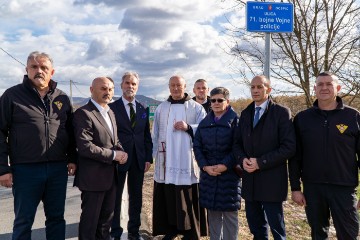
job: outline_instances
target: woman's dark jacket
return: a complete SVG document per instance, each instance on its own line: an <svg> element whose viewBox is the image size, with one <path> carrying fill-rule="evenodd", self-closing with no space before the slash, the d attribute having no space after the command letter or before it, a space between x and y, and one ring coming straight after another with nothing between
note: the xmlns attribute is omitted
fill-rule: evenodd
<svg viewBox="0 0 360 240"><path fill-rule="evenodd" d="M205 208L216 211L235 211L240 209L240 196L241 192L240 185L240 179L234 171L233 168L236 163L236 161L232 153L233 138L238 119L237 115L231 107L215 124L214 117L214 113L211 111L200 123L196 132L193 147L196 159L200 168L203 169L204 166L210 166L220 164L224 164L228 169L220 175L216 176L211 176L201 169L200 182L200 205Z"/></svg>

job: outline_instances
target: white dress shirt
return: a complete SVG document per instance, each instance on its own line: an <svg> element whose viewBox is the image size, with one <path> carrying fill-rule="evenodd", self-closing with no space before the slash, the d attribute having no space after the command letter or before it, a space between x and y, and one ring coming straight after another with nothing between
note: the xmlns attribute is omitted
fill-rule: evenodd
<svg viewBox="0 0 360 240"><path fill-rule="evenodd" d="M114 136L114 130L112 125L111 120L108 114L110 108L107 104L105 108L104 108L95 101L96 100L91 99L92 102L99 111L104 119L106 123L111 131L113 138ZM113 160L115 159L116 155L116 151L113 151Z"/></svg>
<svg viewBox="0 0 360 240"><path fill-rule="evenodd" d="M254 103L255 104L255 108L258 107L260 107L261 108L259 112L259 118L260 120L262 116L265 111L269 101L268 99L264 102L259 106L258 106ZM255 119L255 115L254 113L254 117Z"/></svg>
<svg viewBox="0 0 360 240"><path fill-rule="evenodd" d="M111 120L108 114L108 113L110 109L110 108L107 104L105 108L100 105L95 101L92 98L91 100L93 104L94 104L101 114L105 121L111 131L113 138L114 136L114 130L112 125Z"/></svg>
<svg viewBox="0 0 360 240"><path fill-rule="evenodd" d="M127 100L122 96L122 100L126 111L129 118L130 120L130 108L129 103L132 103L134 110L135 114L136 112L136 103L135 99L131 102L130 102Z"/></svg>

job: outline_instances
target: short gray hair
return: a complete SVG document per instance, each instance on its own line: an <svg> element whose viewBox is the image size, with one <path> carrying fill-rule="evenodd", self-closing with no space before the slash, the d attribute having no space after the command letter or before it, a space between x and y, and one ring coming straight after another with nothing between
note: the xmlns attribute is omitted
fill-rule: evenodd
<svg viewBox="0 0 360 240"><path fill-rule="evenodd" d="M230 96L230 93L228 89L224 87L217 87L213 89L212 89L210 93L210 96L215 96L213 95L221 94L225 97L224 98L228 100Z"/></svg>
<svg viewBox="0 0 360 240"><path fill-rule="evenodd" d="M122 77L122 83L123 83L126 77L135 77L138 81L140 80L139 77L138 73L130 71L129 72L125 72L123 76Z"/></svg>
<svg viewBox="0 0 360 240"><path fill-rule="evenodd" d="M31 59L35 59L39 57L41 58L45 58L49 60L51 63L52 64L53 64L53 60L50 56L49 54L43 52L35 51L33 52L31 52L28 57L27 60L27 64Z"/></svg>

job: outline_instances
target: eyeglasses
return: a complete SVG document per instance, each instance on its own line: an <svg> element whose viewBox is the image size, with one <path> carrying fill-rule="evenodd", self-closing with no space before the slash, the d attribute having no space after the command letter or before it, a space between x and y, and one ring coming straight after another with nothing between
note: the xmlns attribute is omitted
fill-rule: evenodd
<svg viewBox="0 0 360 240"><path fill-rule="evenodd" d="M220 98L218 99L210 99L211 103L216 103L214 102L223 103L225 100L226 102L226 99Z"/></svg>

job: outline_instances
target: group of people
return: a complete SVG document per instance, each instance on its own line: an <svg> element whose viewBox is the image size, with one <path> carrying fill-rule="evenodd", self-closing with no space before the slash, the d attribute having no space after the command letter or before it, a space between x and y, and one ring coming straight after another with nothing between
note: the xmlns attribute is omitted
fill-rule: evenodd
<svg viewBox="0 0 360 240"><path fill-rule="evenodd" d="M109 77L96 77L90 85L91 99L74 113L68 96L56 87L52 57L45 53L33 52L28 55L25 75L22 83L6 90L0 99L0 186L12 188L15 214L12 240L31 239L31 230L37 207L42 200L46 219L46 238L64 240L65 236L65 224L64 213L68 175L75 175L74 183L81 191L81 213L79 225L79 239L120 239L124 229L120 225L121 200L125 182L128 188L129 204L128 239L142 239L139 233L144 175L154 161L153 222L153 236L164 235L162 239L169 240L181 235L183 240L199 240L201 236L210 236L211 240L238 240L240 200L244 198L247 223L254 239L269 239L268 227L275 240L286 238L283 203L287 199L289 178L293 201L305 208L312 239L327 239L331 215L338 239L357 239L359 232L358 209L360 205L356 196L360 150L360 116L358 111L345 105L338 95L341 87L337 76L329 72L323 72L317 76L314 88L317 99L312 107L297 114L292 122L291 110L271 100L271 81L263 75L255 76L251 81L250 90L253 101L238 115L230 105L230 91L224 87L209 88L205 79L199 79L195 82L193 90L195 97L191 98L186 91L186 83L183 77L176 75L169 79L169 97L157 107L151 133L148 109L135 99L140 79L136 72L126 72L121 81L122 97L113 102L115 82Z"/></svg>

